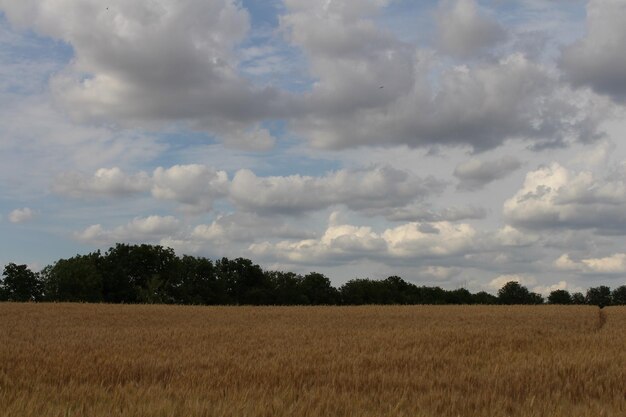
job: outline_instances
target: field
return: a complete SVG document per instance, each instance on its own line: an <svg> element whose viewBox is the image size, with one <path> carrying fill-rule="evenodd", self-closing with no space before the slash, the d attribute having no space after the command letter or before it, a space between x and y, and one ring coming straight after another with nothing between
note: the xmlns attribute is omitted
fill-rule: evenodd
<svg viewBox="0 0 626 417"><path fill-rule="evenodd" d="M23 304L0 303L0 417L93 416L164 416L360 416L626 416L626 308L619 307L547 306L283 307L197 307L133 305Z"/></svg>

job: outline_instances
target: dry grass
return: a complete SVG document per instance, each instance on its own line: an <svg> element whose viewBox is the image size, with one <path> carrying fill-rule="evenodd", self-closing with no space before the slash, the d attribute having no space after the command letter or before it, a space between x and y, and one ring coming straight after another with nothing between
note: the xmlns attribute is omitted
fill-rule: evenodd
<svg viewBox="0 0 626 417"><path fill-rule="evenodd" d="M602 318L594 307L494 307L323 307L319 308L130 306L57 304L0 304L0 416L103 416L270 416L418 416L626 416L626 308L604 308Z"/></svg>

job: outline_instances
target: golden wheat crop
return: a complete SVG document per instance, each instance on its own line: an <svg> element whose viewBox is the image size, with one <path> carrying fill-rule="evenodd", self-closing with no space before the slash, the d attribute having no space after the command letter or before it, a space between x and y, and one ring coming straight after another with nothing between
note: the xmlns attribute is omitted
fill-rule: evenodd
<svg viewBox="0 0 626 417"><path fill-rule="evenodd" d="M602 310L603 319L595 307L520 306L310 307L209 307L53 304L4 304L0 304L0 415L4 417L90 416L94 417L129 416L267 416L377 416L626 416L626 308L613 307Z"/></svg>

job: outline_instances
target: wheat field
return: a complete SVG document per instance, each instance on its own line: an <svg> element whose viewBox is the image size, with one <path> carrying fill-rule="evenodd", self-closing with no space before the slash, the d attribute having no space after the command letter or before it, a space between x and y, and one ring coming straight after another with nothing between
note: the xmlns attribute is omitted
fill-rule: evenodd
<svg viewBox="0 0 626 417"><path fill-rule="evenodd" d="M214 307L64 304L0 304L0 417L91 416L95 417L126 416L260 416L377 416L626 416L626 308L614 307L603 309L585 306L440 306L294 307Z"/></svg>

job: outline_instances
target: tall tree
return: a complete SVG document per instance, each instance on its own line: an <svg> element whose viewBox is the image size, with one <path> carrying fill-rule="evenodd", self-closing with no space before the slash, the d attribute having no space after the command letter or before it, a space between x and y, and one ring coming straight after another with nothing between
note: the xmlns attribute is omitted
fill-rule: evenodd
<svg viewBox="0 0 626 417"><path fill-rule="evenodd" d="M308 300L308 303L314 305L330 305L339 303L340 299L338 290L331 285L330 279L321 273L311 272L303 277L301 284L302 291L304 295Z"/></svg>
<svg viewBox="0 0 626 417"><path fill-rule="evenodd" d="M531 292L517 281L508 281L498 292L498 299L501 304L539 304L543 303L543 298L539 294Z"/></svg>
<svg viewBox="0 0 626 417"><path fill-rule="evenodd" d="M78 255L69 259L61 259L54 264L45 268L41 274L47 300L77 302L98 302L103 300L103 278L99 267L101 260L100 251L86 255Z"/></svg>
<svg viewBox="0 0 626 417"><path fill-rule="evenodd" d="M14 263L10 263L4 267L3 278L0 282L0 292L6 300L23 302L28 301L38 301L42 299L43 291L43 287L38 274L31 271L27 265L18 265Z"/></svg>
<svg viewBox="0 0 626 417"><path fill-rule="evenodd" d="M473 304L474 301L472 295L468 290L463 288L452 290L446 292L446 304Z"/></svg>
<svg viewBox="0 0 626 417"><path fill-rule="evenodd" d="M473 304L479 304L484 305L497 304L499 299L495 296L491 294L484 291L481 291L477 293L472 295Z"/></svg>
<svg viewBox="0 0 626 417"><path fill-rule="evenodd" d="M387 296L389 300L384 300L385 304L389 303L398 304L411 304L411 293L415 291L415 285L407 282L398 276L391 276L382 281L383 291Z"/></svg>
<svg viewBox="0 0 626 417"><path fill-rule="evenodd" d="M379 281L375 281L367 278L365 279L352 279L345 283L340 289L341 299L343 304L350 305L377 304L389 304L390 294L384 293L386 289Z"/></svg>
<svg viewBox="0 0 626 417"><path fill-rule="evenodd" d="M439 287L432 287L422 286L418 288L416 303L419 304L445 304L446 291Z"/></svg>
<svg viewBox="0 0 626 417"><path fill-rule="evenodd" d="M585 304L585 295L580 292L574 292L572 295L572 304L581 305Z"/></svg>
<svg viewBox="0 0 626 417"><path fill-rule="evenodd" d="M613 291L611 295L612 299L612 303L615 305L626 305L626 285L622 285L614 290Z"/></svg>
<svg viewBox="0 0 626 417"><path fill-rule="evenodd" d="M150 245L131 245L118 243L115 247L109 249L105 254L102 261L103 291L104 300L108 302L171 302L168 295L168 289L176 279L178 260L173 249Z"/></svg>
<svg viewBox="0 0 626 417"><path fill-rule="evenodd" d="M272 304L281 305L305 305L310 304L310 300L304 295L303 286L303 277L292 272L272 271L266 271L266 277L271 287L272 295Z"/></svg>
<svg viewBox="0 0 626 417"><path fill-rule="evenodd" d="M228 304L228 297L226 293L226 283L218 279L214 265L212 261L206 258L200 257L198 258L185 255L180 261L178 272L178 280L176 285L171 286L170 291L175 302L183 304L203 304L207 305Z"/></svg>
<svg viewBox="0 0 626 417"><path fill-rule="evenodd" d="M598 287L593 287L588 289L585 299L587 304L600 306L601 307L608 306L612 304L611 295L611 291L610 287L606 286L600 286Z"/></svg>
<svg viewBox="0 0 626 417"><path fill-rule="evenodd" d="M550 293L548 297L548 302L551 304L572 304L572 296L567 290L559 289L560 290L555 290Z"/></svg>
<svg viewBox="0 0 626 417"><path fill-rule="evenodd" d="M217 278L225 283L226 291L231 303L238 304L258 305L271 304L271 297L270 284L259 265L255 264L250 259L238 258L231 260L227 258L223 258L215 263Z"/></svg>

